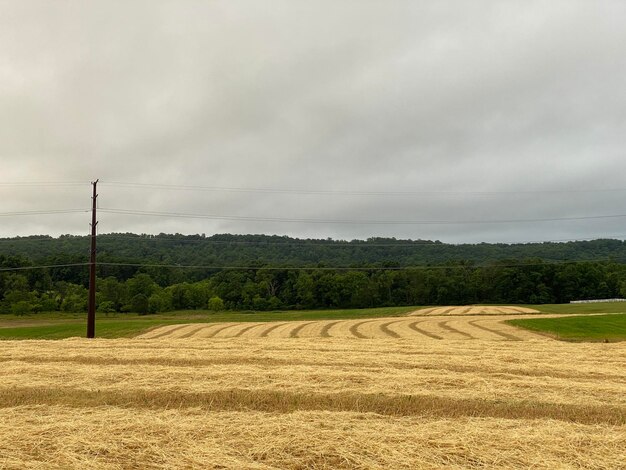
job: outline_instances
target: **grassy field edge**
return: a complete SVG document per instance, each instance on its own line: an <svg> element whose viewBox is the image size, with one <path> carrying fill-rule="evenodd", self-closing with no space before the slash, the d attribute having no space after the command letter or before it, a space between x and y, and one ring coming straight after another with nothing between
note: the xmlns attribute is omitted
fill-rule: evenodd
<svg viewBox="0 0 626 470"><path fill-rule="evenodd" d="M577 342L607 342L626 341L626 314L594 315L586 315L552 318L535 318L506 320L505 322L512 325L550 336L559 340Z"/></svg>
<svg viewBox="0 0 626 470"><path fill-rule="evenodd" d="M133 337L160 326L187 323L245 322L299 321L308 320L338 320L363 319L400 316L428 306L406 306L359 309L306 310L261 312L245 311L226 311L222 312L196 311L178 311L149 315L140 315L127 313L97 314L96 336L103 338L112 338ZM21 316L6 314L0 315L0 340L23 339L60 339L85 336L85 328L86 314L56 312L46 312ZM523 305L537 310L541 313L577 315L609 313L616 314L626 312L626 303L591 303L582 304ZM557 337L560 332L543 329L543 322L536 326L533 322L539 319L528 319L510 324ZM583 332L578 336L568 336L566 332L558 338L576 341L601 341L605 339L603 335L588 338ZM623 340L619 333L606 338L610 340Z"/></svg>
<svg viewBox="0 0 626 470"><path fill-rule="evenodd" d="M133 337L154 328L167 325L187 323L244 322L296 321L307 320L341 320L402 316L415 310L419 307L381 307L383 308L357 309L315 310L261 312L224 312L190 311L170 312L162 314L149 315L123 314L97 315L96 328L96 336L103 338ZM71 314L62 314L57 312L57 316L48 313L17 317L13 316L0 317L0 340L27 339L59 339L84 336L86 328L85 315Z"/></svg>

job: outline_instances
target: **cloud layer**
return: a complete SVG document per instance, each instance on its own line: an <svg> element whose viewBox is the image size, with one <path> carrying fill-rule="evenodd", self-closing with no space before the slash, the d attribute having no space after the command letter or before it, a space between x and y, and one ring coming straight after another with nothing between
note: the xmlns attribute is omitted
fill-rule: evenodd
<svg viewBox="0 0 626 470"><path fill-rule="evenodd" d="M0 186L0 213L34 210L88 208L91 180L101 178L100 207L132 210L298 219L404 221L484 221L626 214L622 199L626 196L626 53L626 3L573 1L530 2L302 1L28 1L0 1L0 182L49 181L86 181L83 187ZM444 241L514 241L611 236L626 237L625 218L523 223L413 225L409 224L345 224L195 219L101 213L100 231L207 233L273 233L312 237L362 238L381 236L440 239ZM2 217L0 237L38 233L86 233L89 216L80 214ZM114 181L193 186L371 192L410 192L414 194L314 194L191 190L114 186ZM570 192L586 190L625 189L621 191Z"/></svg>

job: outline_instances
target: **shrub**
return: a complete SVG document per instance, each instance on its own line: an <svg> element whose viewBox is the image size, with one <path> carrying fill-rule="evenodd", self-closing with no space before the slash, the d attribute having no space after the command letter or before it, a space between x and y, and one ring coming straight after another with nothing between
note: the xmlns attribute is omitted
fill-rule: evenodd
<svg viewBox="0 0 626 470"><path fill-rule="evenodd" d="M208 309L215 312L221 311L225 309L224 301L219 297L217 296L212 296L208 302Z"/></svg>
<svg viewBox="0 0 626 470"><path fill-rule="evenodd" d="M33 309L33 305L30 302L26 301L20 301L13 303L11 306L11 312L16 315L25 315L29 313L32 313Z"/></svg>
<svg viewBox="0 0 626 470"><path fill-rule="evenodd" d="M104 301L100 303L99 302L97 309L98 312L105 313L111 313L116 312L115 306L114 302L110 301Z"/></svg>
<svg viewBox="0 0 626 470"><path fill-rule="evenodd" d="M149 313L156 313L163 312L171 310L172 306L172 298L170 293L165 291L161 291L151 295L148 300L148 309Z"/></svg>
<svg viewBox="0 0 626 470"><path fill-rule="evenodd" d="M143 294L136 294L131 300L131 311L141 314L147 314L149 311L149 300L147 296Z"/></svg>

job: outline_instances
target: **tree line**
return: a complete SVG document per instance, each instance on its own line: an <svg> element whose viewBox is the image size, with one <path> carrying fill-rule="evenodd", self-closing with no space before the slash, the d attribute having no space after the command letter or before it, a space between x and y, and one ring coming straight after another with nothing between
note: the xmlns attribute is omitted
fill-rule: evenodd
<svg viewBox="0 0 626 470"><path fill-rule="evenodd" d="M218 234L213 236L172 234L142 235L127 233L98 234L98 259L103 262L117 262L223 266L338 266L414 266L442 264L452 261L467 261L478 263L536 258L548 261L592 261L600 259L611 259L626 263L626 242L621 240L603 239L584 241L511 244L448 244L430 240L408 240L375 237L364 240L301 239L283 236ZM89 251L89 236L64 235L60 237L38 236L0 239L0 255L26 257L39 264L49 264L60 260L86 261ZM180 280L199 280L210 272L180 273ZM110 270L111 275L116 277L125 276L133 270L119 271Z"/></svg>
<svg viewBox="0 0 626 470"><path fill-rule="evenodd" d="M117 312L151 313L190 309L215 310L254 310L348 308L415 305L446 305L482 303L524 304L561 303L573 300L620 297L626 294L626 265L610 261L600 262L547 263L541 259L503 260L479 265L471 261L452 261L439 265L395 269L370 266L357 269L335 269L326 265L305 269L273 268L267 265L248 269L210 270L190 270L178 268L145 268L128 266L100 267L96 293L97 308L100 313ZM85 312L87 304L87 266L0 272L0 312L20 314L43 311ZM34 261L24 257L0 255L0 268L32 266Z"/></svg>

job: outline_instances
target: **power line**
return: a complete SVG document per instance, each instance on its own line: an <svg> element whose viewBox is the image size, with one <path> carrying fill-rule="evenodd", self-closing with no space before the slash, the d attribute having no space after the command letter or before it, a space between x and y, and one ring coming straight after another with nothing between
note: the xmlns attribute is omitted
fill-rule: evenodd
<svg viewBox="0 0 626 470"><path fill-rule="evenodd" d="M28 187L33 186L83 186L88 184L88 182L76 182L78 181L72 182L43 182L0 182L0 186L8 186L17 187L24 186Z"/></svg>
<svg viewBox="0 0 626 470"><path fill-rule="evenodd" d="M481 269L507 267L531 267L542 266L563 265L592 262L600 262L615 261L615 259L607 258L601 258L599 259L577 260L560 260L552 262L532 263L499 264L485 265L438 265L430 266L426 265L385 267L377 266L373 267L353 266L325 266L321 267L311 266L233 266L199 265L163 264L99 262L101 266L133 267L148 268L169 268L192 269L233 270L252 270L313 271L317 270L328 271L339 270L348 271L352 270L359 271L413 270L448 269Z"/></svg>
<svg viewBox="0 0 626 470"><path fill-rule="evenodd" d="M464 264L446 265L389 266L391 267L373 266L368 267L362 266L235 266L201 265L163 264L141 263L98 262L99 266L150 268L164 268L226 270L257 270L302 271L382 271L392 270L399 271L445 269L479 269L521 267L553 266L583 263L619 261L615 258L598 258L594 259L568 260L559 260L537 263L517 263L481 265ZM0 272L58 268L67 267L77 267L90 266L89 262L77 263L13 267L6 267L0 268Z"/></svg>
<svg viewBox="0 0 626 470"><path fill-rule="evenodd" d="M454 246L460 247L469 245L474 246L483 243L447 243L439 241L420 240L412 240L401 243L376 243L363 240L359 240L355 242L345 241L291 241L279 242L244 240L224 240L200 239L183 239L157 236L151 237L116 236L112 235L102 234L100 239L102 243L116 239L143 241L158 241L182 243L216 244L231 245L245 245L297 247L346 247L350 248L385 247L412 248L423 246L439 246L443 247ZM514 245L537 244L579 241L611 240L618 241L622 241L626 236L622 235L610 237L599 237L545 240L502 242L497 242L487 243L487 245Z"/></svg>
<svg viewBox="0 0 626 470"><path fill-rule="evenodd" d="M30 211L26 211L8 212L0 213L0 216L6 217L15 216L41 215L52 214L81 213L89 212L89 210L77 209L63 209L61 210L46 210Z"/></svg>
<svg viewBox="0 0 626 470"><path fill-rule="evenodd" d="M406 220L364 220L330 219L292 218L264 217L205 214L194 214L171 212L145 211L109 208L101 208L102 212L118 214L181 218L190 218L220 220L263 222L305 223L326 224L371 225L457 225L515 223L531 223L559 221L594 220L601 219L624 218L626 214L588 216L541 218L517 219L482 220L416 220L412 221Z"/></svg>
<svg viewBox="0 0 626 470"><path fill-rule="evenodd" d="M90 263L71 263L69 264L61 264L49 265L27 266L18 267L4 268L6 267L0 268L0 271L17 271L28 270L43 269L54 268L69 267L88 266Z"/></svg>
<svg viewBox="0 0 626 470"><path fill-rule="evenodd" d="M51 236L45 237L28 237L4 238L0 239L0 243L15 243L28 242L53 241L62 242L68 240L78 239L82 240L87 238L89 236L81 235L72 235L72 236L61 238L55 238Z"/></svg>
<svg viewBox="0 0 626 470"><path fill-rule="evenodd" d="M347 190L312 190L289 188L232 187L212 186L186 185L160 184L112 181L100 183L110 186L144 189L160 189L171 190L229 192L251 192L287 194L335 195L395 196L452 195L494 195L517 194L545 194L598 193L625 192L626 188L590 189L566 190L516 190L494 191L369 191Z"/></svg>
<svg viewBox="0 0 626 470"><path fill-rule="evenodd" d="M245 245L299 247L350 247L354 248L383 247L413 248L420 246L439 246L444 247L453 246L457 247L478 245L485 243L451 243L427 240L411 240L395 243L378 243L365 240L347 241L324 240L272 241L250 240L216 240L209 238L184 238L164 237L157 235L139 235L135 236L111 234L99 234L100 243L116 240L124 240L135 241L189 243L228 245ZM530 240L503 242L490 242L486 245L520 245L570 242L599 241L603 240L623 242L626 235L613 235L609 236L581 237L565 239ZM21 237L0 239L0 243L45 242L66 242L87 241L90 235L66 235L62 237ZM183 235L183 237L192 237L196 235Z"/></svg>

